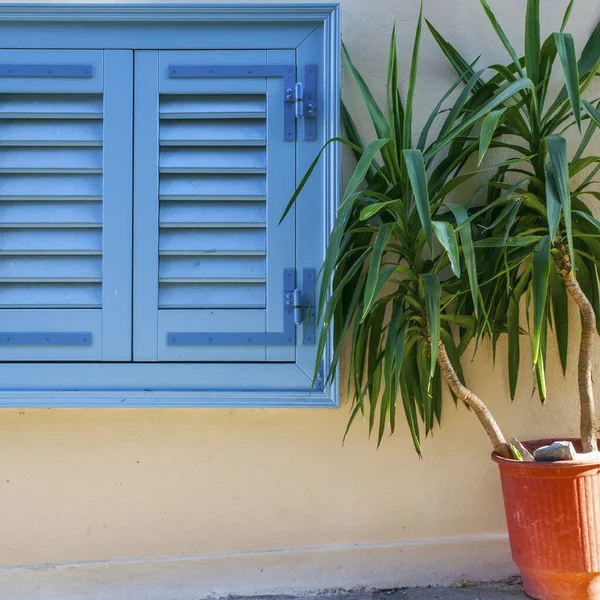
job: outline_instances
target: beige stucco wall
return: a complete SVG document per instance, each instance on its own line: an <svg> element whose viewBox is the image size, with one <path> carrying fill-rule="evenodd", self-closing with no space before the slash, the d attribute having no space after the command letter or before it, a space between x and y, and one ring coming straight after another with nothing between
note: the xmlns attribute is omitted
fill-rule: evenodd
<svg viewBox="0 0 600 600"><path fill-rule="evenodd" d="M124 588L135 585L126 573L148 564L144 577L163 572L161 594L145 598L187 598L191 590L297 589L335 585L375 585L448 581L458 577L493 577L512 572L504 538L505 526L498 476L489 456L489 444L474 416L447 398L443 427L424 443L424 460L417 459L403 422L378 451L361 424L355 425L344 448L340 445L349 409L331 410L0 410L0 566L0 597L48 597L79 568L72 564L67 570L12 569L16 566L88 562L102 570L80 580L79 597L117 581ZM531 379L524 372L515 403L509 403L503 345L494 371L486 345L475 362L465 368L471 386L488 402L508 436L527 437L575 434L577 421L572 375L565 383L555 354L549 358L549 401L544 408L531 396ZM418 0L342 0L343 37L358 66L381 97L389 35L394 19L398 27L402 80L406 80ZM478 0L425 0L425 13L470 59L484 51L484 60L505 58L484 17ZM416 120L423 122L429 109L453 77L428 33L424 32ZM570 28L580 49L600 15L597 0L579 0ZM493 1L511 39L520 40L525 0ZM544 0L544 24L548 31L559 23L566 0ZM242 571L227 561L242 553L273 550L285 552L257 552ZM204 585L222 564L233 566L219 585ZM204 556L217 554L206 573L200 567ZM359 104L348 84L343 92L353 107ZM276 569L257 585L258 569ZM174 594L181 577L191 586ZM291 577L302 566L302 578Z"/></svg>

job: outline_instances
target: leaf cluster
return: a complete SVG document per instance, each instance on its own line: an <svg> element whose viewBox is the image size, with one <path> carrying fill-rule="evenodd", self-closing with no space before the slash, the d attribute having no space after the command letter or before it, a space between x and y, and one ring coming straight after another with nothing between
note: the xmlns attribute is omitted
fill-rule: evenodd
<svg viewBox="0 0 600 600"><path fill-rule="evenodd" d="M510 61L476 71L477 58L470 63L427 21L427 27L456 72L455 82L438 101L418 136L413 138L413 114L423 20L422 7L415 34L408 87L403 98L398 86L398 63L395 28L391 35L386 86L387 106L382 109L344 47L344 58L370 114L375 136L365 145L348 109L342 104L342 119L345 135L327 142L344 144L354 155L357 163L341 200L320 275L317 318L321 326L316 364L320 361L330 341L333 359L326 379L333 380L345 345L349 353L346 385L352 402L347 432L358 414L363 415L380 443L387 428L395 432L397 407L401 405L415 448L420 454L422 434L428 435L442 416L442 379L437 362L437 347L442 342L460 381L464 383L461 360L467 348L489 334L495 347L503 332L508 335L511 396L516 390L520 361L520 337L524 332L530 336L532 363L542 399L546 396L545 375L546 342L549 328L554 326L563 368L567 365L568 331L568 302L564 283L565 269L576 276L595 309L599 309L600 223L593 216L585 200L600 198L594 187L600 157L584 155L600 119L599 102L583 98L600 66L600 24L577 60L572 36L564 31L575 0L569 3L559 31L540 41L540 0L527 0L525 31L525 56L519 57L486 0L479 0ZM551 72L559 60L565 84L551 100ZM574 126L581 131L580 143L570 159L564 134ZM320 153L301 181L283 216L292 208L318 162ZM522 297L526 299L527 323L527 331L521 328ZM481 166L488 153L503 158L499 163ZM466 185L483 177L485 181L469 196ZM571 178L584 173L584 180L575 187ZM478 168L469 170L470 158L478 158ZM463 196L460 203L451 202L452 196Z"/></svg>
<svg viewBox="0 0 600 600"><path fill-rule="evenodd" d="M600 168L600 157L586 154L590 142L600 123L599 100L583 98L600 69L600 22L595 28L578 59L572 35L565 32L575 0L568 3L559 31L552 33L542 41L540 30L540 0L528 0L526 6L524 57L518 56L486 0L481 1L499 40L510 56L509 64L493 64L487 69L494 75L485 82L481 77L471 98L477 105L506 85L526 78L534 83L534 91L523 89L512 102L490 113L483 119L478 152L480 165L489 148L524 159L522 163L499 168L488 183L484 205L493 207L478 224L478 269L488 283L480 289L486 305L494 308L487 323L478 322L478 331L489 333L495 344L502 332L508 335L510 395L514 398L519 377L522 298L525 298L534 380L542 400L546 397L545 369L547 341L550 329L554 328L562 369L566 372L569 334L568 305L565 277L576 278L598 315L600 311L598 281L600 224L593 216L589 203L599 199L596 176ZM431 25L427 23L439 46L455 70L462 74L470 63ZM563 77L562 85L553 99L551 74L556 63ZM568 133L577 134L577 146L569 151L566 137ZM506 278L492 279L493 275L503 270L507 272Z"/></svg>

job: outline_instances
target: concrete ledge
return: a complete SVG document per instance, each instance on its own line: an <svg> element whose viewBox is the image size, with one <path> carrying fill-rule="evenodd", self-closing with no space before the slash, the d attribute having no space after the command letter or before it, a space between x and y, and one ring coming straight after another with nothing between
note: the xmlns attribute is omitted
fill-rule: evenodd
<svg viewBox="0 0 600 600"><path fill-rule="evenodd" d="M134 559L8 567L0 569L0 596L13 600L175 600L196 600L224 595L301 594L322 590L364 588L388 588L425 585L448 585L459 579L483 581L497 580L516 574L517 570L511 560L507 536L502 534L486 535L318 547L307 547L234 554Z"/></svg>

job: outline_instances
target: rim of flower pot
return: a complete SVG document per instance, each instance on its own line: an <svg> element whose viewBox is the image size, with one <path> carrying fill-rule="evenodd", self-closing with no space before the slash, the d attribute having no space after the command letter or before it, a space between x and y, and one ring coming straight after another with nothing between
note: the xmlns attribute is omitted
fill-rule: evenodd
<svg viewBox="0 0 600 600"><path fill-rule="evenodd" d="M504 458L493 452L491 456L492 460L500 465L518 466L522 468L532 469L555 468L565 468L600 467L600 451L594 458L586 459L545 462L529 461L522 461ZM550 438L530 440L521 442L531 452L539 447L547 445L557 441L568 441L572 442L577 452L581 451L581 440L578 438L565 438L558 437L554 438ZM600 438L598 441L600 446Z"/></svg>

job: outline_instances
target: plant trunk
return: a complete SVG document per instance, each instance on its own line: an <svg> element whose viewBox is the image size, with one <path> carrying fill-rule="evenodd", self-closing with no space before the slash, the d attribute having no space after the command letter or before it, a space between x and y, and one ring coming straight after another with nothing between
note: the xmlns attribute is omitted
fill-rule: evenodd
<svg viewBox="0 0 600 600"><path fill-rule="evenodd" d="M595 428L595 409L592 385L592 355L593 341L596 331L596 318L594 310L590 302L573 276L572 271L563 267L561 274L568 292L578 305L582 320L582 325L578 369L578 383L580 406L580 433L583 453L594 452L598 450Z"/></svg>
<svg viewBox="0 0 600 600"><path fill-rule="evenodd" d="M475 413L479 419L492 443L495 453L500 456L506 458L513 458L512 453L498 425L489 410L480 398L470 390L463 385L457 375L450 361L443 343L440 342L438 351L437 362L446 381L449 386L459 399L466 403Z"/></svg>

